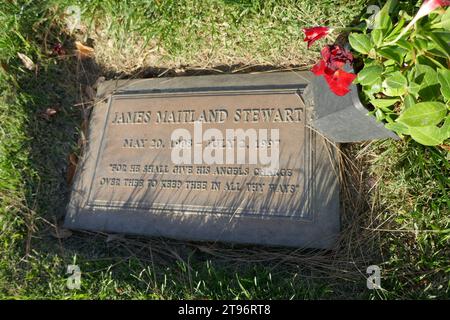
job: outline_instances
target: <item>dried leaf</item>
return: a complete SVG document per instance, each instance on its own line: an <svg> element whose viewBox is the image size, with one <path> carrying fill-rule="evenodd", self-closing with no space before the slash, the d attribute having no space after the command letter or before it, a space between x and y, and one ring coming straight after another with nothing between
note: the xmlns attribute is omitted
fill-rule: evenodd
<svg viewBox="0 0 450 320"><path fill-rule="evenodd" d="M89 100L94 100L95 98L95 90L90 86L86 86L85 91L87 96Z"/></svg>
<svg viewBox="0 0 450 320"><path fill-rule="evenodd" d="M81 132L86 136L87 136L88 130L88 119L86 118L84 118L81 124Z"/></svg>
<svg viewBox="0 0 450 320"><path fill-rule="evenodd" d="M57 109L53 108L47 108L45 113L50 117L56 114L57 113Z"/></svg>
<svg viewBox="0 0 450 320"><path fill-rule="evenodd" d="M447 145L443 144L439 146L441 147L441 148L449 152L450 152L450 145Z"/></svg>
<svg viewBox="0 0 450 320"><path fill-rule="evenodd" d="M97 89L99 85L105 81L107 79L103 76L100 76L96 81L92 87L95 89Z"/></svg>
<svg viewBox="0 0 450 320"><path fill-rule="evenodd" d="M70 237L72 234L72 232L68 229L63 228L59 227L56 227L51 233L52 236L58 239L64 239Z"/></svg>
<svg viewBox="0 0 450 320"><path fill-rule="evenodd" d="M184 68L176 68L174 69L175 73L175 74L180 75L184 74L186 73L186 69Z"/></svg>
<svg viewBox="0 0 450 320"><path fill-rule="evenodd" d="M50 107L40 113L40 115L43 119L48 120L50 120L50 118L56 115L59 110L59 108L57 107Z"/></svg>
<svg viewBox="0 0 450 320"><path fill-rule="evenodd" d="M80 148L84 148L86 146L87 140L86 141L85 136L83 132L81 132L81 136L78 140L77 142L77 146Z"/></svg>
<svg viewBox="0 0 450 320"><path fill-rule="evenodd" d="M72 165L77 166L78 162L78 157L73 153L72 152L69 156L69 163L74 164Z"/></svg>
<svg viewBox="0 0 450 320"><path fill-rule="evenodd" d="M116 293L121 294L125 293L124 292L124 290L120 288L115 288Z"/></svg>
<svg viewBox="0 0 450 320"><path fill-rule="evenodd" d="M94 49L88 46L83 45L81 42L77 41L76 40L75 45L77 49L76 51L78 58L83 59L81 58L86 58L93 57L94 55Z"/></svg>
<svg viewBox="0 0 450 320"><path fill-rule="evenodd" d="M77 156L73 153L71 153L68 158L67 176L66 177L68 185L71 185L73 178L74 177L78 161L78 160Z"/></svg>
<svg viewBox="0 0 450 320"><path fill-rule="evenodd" d="M5 62L2 61L0 64L0 66L3 70L4 72L8 72L9 67L8 66Z"/></svg>
<svg viewBox="0 0 450 320"><path fill-rule="evenodd" d="M18 52L18 56L21 60L26 69L27 69L31 71L35 69L36 67L35 63L27 56L25 54L19 53Z"/></svg>

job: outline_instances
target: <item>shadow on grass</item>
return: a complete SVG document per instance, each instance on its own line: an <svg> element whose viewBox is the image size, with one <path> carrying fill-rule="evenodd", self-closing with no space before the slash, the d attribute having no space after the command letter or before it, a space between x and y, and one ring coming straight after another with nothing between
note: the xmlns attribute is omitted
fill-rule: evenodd
<svg viewBox="0 0 450 320"><path fill-rule="evenodd" d="M26 127L18 126L14 130L21 131L19 142L8 150L8 168L21 172L16 175L22 178L17 193L24 191L25 196L11 197L11 202L1 207L14 221L6 226L13 231L2 229L2 246L0 272L0 295L31 298L211 298L351 298L368 296L365 279L367 266L391 259L395 262L383 274L382 286L390 278L393 283L389 297L430 296L430 284L438 297L448 294L448 227L448 161L431 149L405 143L381 145L376 153L364 156L369 146L341 145L341 161L342 237L336 252L181 241L159 238L126 237L87 232L75 232L69 237L55 237L68 200L67 177L73 169L68 158L71 153L80 154L84 138L83 134L92 104L92 90L99 75L107 78L154 77L276 71L278 66L218 66L206 70L185 68L169 69L155 67L138 70L133 74L115 73L89 59L79 60L72 55L76 38L65 34L51 19L56 11L46 9L43 1L27 2L7 1L4 10L17 34L16 43L2 42L1 54L11 51L7 61L15 61L17 74L12 74L11 97L17 97L9 106L21 108L19 112L7 110L7 116L24 114ZM69 291L66 286L68 264L78 264L83 272L81 290ZM37 72L27 71L15 55L19 50L42 62ZM375 154L377 158L381 181L372 181L367 169ZM60 56L50 51L59 41L68 56ZM246 4L252 1L230 1L224 3ZM380 256L381 245L385 245L385 256ZM384 191L378 191L377 184L385 184ZM369 192L374 194L373 204L369 200ZM57 111L54 115L48 114L47 109ZM22 144L22 130L27 134ZM383 297L384 292L372 294ZM401 1L412 7L412 2ZM2 40L9 39L3 32ZM415 9L407 9L412 15ZM297 70L303 66L291 66ZM19 248L11 244L21 243ZM400 226L409 230L399 230Z"/></svg>
<svg viewBox="0 0 450 320"><path fill-rule="evenodd" d="M355 181L355 177L359 177L360 163L351 162L347 153L340 154L346 188L343 192L343 234L338 250L331 252L308 249L276 248L203 242L179 241L161 238L127 237L80 231L67 238L59 238L59 226L64 216L70 188L67 182L72 170L68 158L71 153L80 154L85 136L84 130L93 101L90 93L99 76L125 78L122 74L112 74L90 59L79 60L75 57L67 57L55 64L39 71L37 78L21 83L21 87L34 98L30 107L30 124L28 131L31 146L30 163L36 173L34 179L27 181L28 198L36 215L33 226L29 228L30 241L27 245L26 252L36 251L43 255L56 255L62 260L58 267L65 268L75 260L82 271L93 283L88 285L92 287L103 272L110 272L111 279L125 285L133 284L147 296L163 297L260 298L301 298L352 297L365 295L365 268L376 258L378 246L372 235L362 234L362 226L367 225L367 206L363 180ZM196 75L241 72L267 72L280 70L275 66L257 66L249 67L238 65L234 66L219 66L210 70L179 70L155 68L138 71L138 77ZM172 281L165 293L161 287L167 277ZM47 108L55 108L57 113L49 117L44 116ZM200 282L206 287L201 290L194 289ZM257 286L254 281L266 284L263 288ZM220 287L218 283L227 283L227 288ZM130 293L125 297L134 297L136 293ZM64 280L64 270L60 270Z"/></svg>
<svg viewBox="0 0 450 320"><path fill-rule="evenodd" d="M40 281L45 282L57 275L60 291L55 296L72 295L65 292L66 266L75 263L80 265L85 281L81 290L89 297L97 298L106 297L207 298L246 298L250 299L271 298L325 298L329 297L348 298L365 296L367 292L365 285L365 267L377 261L379 252L378 240L373 233L363 231L371 221L369 205L366 195L368 188L360 173L364 168L364 161L352 159L353 148L346 145L341 153L342 210L343 230L338 249L332 252L314 250L182 241L159 238L127 237L88 232L75 232L69 237L60 237L59 226L64 216L70 188L67 182L72 174L71 154L81 154L90 110L94 107L93 92L97 80L101 75L108 79L119 78L143 78L231 73L266 72L285 70L276 66L223 65L208 69L168 69L155 67L138 70L135 74L118 74L96 64L95 60L90 58L80 59L71 54L75 48L69 46L77 40L59 30L50 30L44 44L48 53L57 42L62 42L66 55L51 53L46 65L41 66L37 72L19 80L19 88L31 98L26 103L28 115L28 129L29 164L34 174L25 180L28 205L34 214L29 220L25 253L44 260L57 256L56 271L44 271ZM103 284L111 291L103 297L99 293ZM106 278L116 284L111 287L101 281ZM288 70L302 70L305 66L293 66ZM44 290L42 295L50 297L55 295ZM128 286L132 286L131 291L119 291ZM56 110L56 114L49 114L48 109Z"/></svg>

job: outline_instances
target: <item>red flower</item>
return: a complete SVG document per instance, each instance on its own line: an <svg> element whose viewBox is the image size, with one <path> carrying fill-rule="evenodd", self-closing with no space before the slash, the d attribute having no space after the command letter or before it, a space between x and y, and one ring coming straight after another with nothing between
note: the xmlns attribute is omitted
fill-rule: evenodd
<svg viewBox="0 0 450 320"><path fill-rule="evenodd" d="M347 94L350 90L349 88L353 81L356 77L356 74L352 73L349 73L345 71L340 69L335 72L331 75L325 74L325 79L327 82L332 92L339 96L343 96Z"/></svg>
<svg viewBox="0 0 450 320"><path fill-rule="evenodd" d="M397 42L408 30L412 28L419 19L426 16L432 12L436 9L442 7L450 6L450 0L425 0L419 9L419 10L412 20L410 22L394 40L386 44L391 45Z"/></svg>
<svg viewBox="0 0 450 320"><path fill-rule="evenodd" d="M327 27L312 27L310 28L304 28L303 30L305 34L305 36L304 41L308 42L307 48L308 47L309 48L314 42L324 37L330 33L333 30Z"/></svg>
<svg viewBox="0 0 450 320"><path fill-rule="evenodd" d="M58 42L58 43L55 44L53 48L52 53L58 55L65 55L65 50L62 44Z"/></svg>
<svg viewBox="0 0 450 320"><path fill-rule="evenodd" d="M415 18L417 20L427 15L436 9L440 7L450 6L450 1L448 0L425 0L421 6Z"/></svg>
<svg viewBox="0 0 450 320"><path fill-rule="evenodd" d="M352 54L347 50L337 45L327 45L321 50L322 60L314 66L311 70L315 75L323 75L329 86L332 92L339 96L342 96L346 94L350 91L348 88L356 77L355 74L344 71L343 68L347 63L351 63L353 60Z"/></svg>

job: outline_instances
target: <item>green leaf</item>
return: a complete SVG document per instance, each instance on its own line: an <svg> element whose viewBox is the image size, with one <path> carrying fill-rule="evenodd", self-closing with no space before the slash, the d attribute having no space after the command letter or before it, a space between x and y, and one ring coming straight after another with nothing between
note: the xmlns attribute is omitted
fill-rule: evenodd
<svg viewBox="0 0 450 320"><path fill-rule="evenodd" d="M382 91L382 81L380 77L376 82L372 84L367 86L363 86L363 90L366 95L372 99L374 94L378 93Z"/></svg>
<svg viewBox="0 0 450 320"><path fill-rule="evenodd" d="M420 64L416 64L414 68L415 72L415 82L420 85L419 96L424 100L430 101L431 100L436 100L440 95L440 86L438 81L437 72L431 67L426 65Z"/></svg>
<svg viewBox="0 0 450 320"><path fill-rule="evenodd" d="M448 115L447 116L443 126L440 128L443 138L443 140L449 139L450 137L450 114Z"/></svg>
<svg viewBox="0 0 450 320"><path fill-rule="evenodd" d="M372 29L371 36L372 40L376 47L378 47L382 44L383 40L383 31L380 29L374 29L373 31Z"/></svg>
<svg viewBox="0 0 450 320"><path fill-rule="evenodd" d="M445 42L449 43L450 41L450 32L446 31L437 31L433 32L434 34Z"/></svg>
<svg viewBox="0 0 450 320"><path fill-rule="evenodd" d="M367 66L362 69L358 74L358 82L362 85L370 85L378 81L381 76L383 69L380 65L370 65L372 66Z"/></svg>
<svg viewBox="0 0 450 320"><path fill-rule="evenodd" d="M398 134L409 135L409 127L404 124L400 123L389 123L385 124L385 126L386 128L397 133Z"/></svg>
<svg viewBox="0 0 450 320"><path fill-rule="evenodd" d="M390 97L395 97L404 95L406 92L405 88L390 88L389 85L388 87L384 81L383 83L383 88L382 93Z"/></svg>
<svg viewBox="0 0 450 320"><path fill-rule="evenodd" d="M392 65L386 64L385 71L384 70L383 74L388 75L392 74L392 73L400 71L400 69L399 65L394 62L392 61L394 60L386 60L394 63Z"/></svg>
<svg viewBox="0 0 450 320"><path fill-rule="evenodd" d="M378 122L380 122L384 120L386 118L384 112L380 109L376 109L375 112L375 116Z"/></svg>
<svg viewBox="0 0 450 320"><path fill-rule="evenodd" d="M450 70L448 69L439 69L438 72L438 80L441 86L440 90L445 99L450 100Z"/></svg>
<svg viewBox="0 0 450 320"><path fill-rule="evenodd" d="M372 45L371 43L368 35L355 33L351 33L349 36L349 41L352 48L358 52L364 54L368 54L371 49L372 49Z"/></svg>
<svg viewBox="0 0 450 320"><path fill-rule="evenodd" d="M433 33L438 37L442 39L442 41L449 43L450 41L450 32L446 31L434 31Z"/></svg>
<svg viewBox="0 0 450 320"><path fill-rule="evenodd" d="M386 107L391 106L393 105L401 99L372 99L374 100L370 100L371 104L375 106L376 107L383 109L388 108Z"/></svg>
<svg viewBox="0 0 450 320"><path fill-rule="evenodd" d="M400 71L398 71L389 75L386 79L386 83L389 87L394 88L399 88L406 87L407 85L407 80Z"/></svg>
<svg viewBox="0 0 450 320"><path fill-rule="evenodd" d="M433 28L442 28L448 30L450 30L450 8L447 8L446 12L442 15L440 22L437 23L431 26Z"/></svg>
<svg viewBox="0 0 450 320"><path fill-rule="evenodd" d="M386 35L388 31L392 28L392 23L390 18L390 14L395 6L397 2L397 1L388 0L385 4L381 10L379 11L375 17L374 21L374 25L375 29L379 29L383 30L383 34Z"/></svg>
<svg viewBox="0 0 450 320"><path fill-rule="evenodd" d="M416 101L413 95L411 94L407 94L404 99L404 105L405 109L407 109L411 107L416 104Z"/></svg>
<svg viewBox="0 0 450 320"><path fill-rule="evenodd" d="M385 82L383 82L383 88L382 92L387 96L391 97L395 97L404 95L406 92L405 88L391 88L385 85Z"/></svg>
<svg viewBox="0 0 450 320"><path fill-rule="evenodd" d="M450 57L450 48L448 44L443 39L439 37L435 34L433 32L429 32L428 34L427 32L428 37L434 44L439 51L446 55L446 57Z"/></svg>
<svg viewBox="0 0 450 320"><path fill-rule="evenodd" d="M426 126L424 127L420 127L410 128L410 134L413 139L420 143L424 145L431 146L442 144L444 139L441 131L438 127L434 126Z"/></svg>
<svg viewBox="0 0 450 320"><path fill-rule="evenodd" d="M403 39L400 39L395 43L399 46L404 49L409 50L407 51L411 51L413 50L413 46L410 42Z"/></svg>
<svg viewBox="0 0 450 320"><path fill-rule="evenodd" d="M394 28L384 40L387 43L394 40L400 33L402 30L405 23L406 22L405 17L402 16L400 20L397 22L395 27ZM402 38L401 40L403 40Z"/></svg>
<svg viewBox="0 0 450 320"><path fill-rule="evenodd" d="M405 50L399 47L385 47L377 50L377 53L383 57L387 59L389 59L393 60L399 64L402 64L403 60L404 55L405 57L406 52Z"/></svg>
<svg viewBox="0 0 450 320"><path fill-rule="evenodd" d="M421 127L437 125L443 120L446 115L447 111L446 107L443 103L437 102L421 102L410 107L406 109L400 116L397 120L397 122L401 122L411 127Z"/></svg>
<svg viewBox="0 0 450 320"><path fill-rule="evenodd" d="M436 59L432 58L431 56L421 55L417 57L417 63L422 64L429 66L434 69L439 68L445 68L443 64ZM430 49L432 50L428 50L428 52L436 51L436 49Z"/></svg>
<svg viewBox="0 0 450 320"><path fill-rule="evenodd" d="M418 51L426 51L428 48L429 42L424 39L420 38L415 38L412 44Z"/></svg>
<svg viewBox="0 0 450 320"><path fill-rule="evenodd" d="M441 52L441 50L434 48L430 48L432 49L428 49L428 52L432 54L432 55L436 57L447 58L447 55Z"/></svg>
<svg viewBox="0 0 450 320"><path fill-rule="evenodd" d="M392 22L391 20L388 12L382 10L381 9L375 17L374 22L374 30L378 30L382 31L382 34L387 34L387 33L392 27Z"/></svg>
<svg viewBox="0 0 450 320"><path fill-rule="evenodd" d="M440 128L443 138L443 140L449 139L450 137L450 114L448 115L447 116L443 126Z"/></svg>
<svg viewBox="0 0 450 320"><path fill-rule="evenodd" d="M407 89L408 93L409 93L415 97L417 97L421 87L420 85L414 82L410 82L408 87Z"/></svg>
<svg viewBox="0 0 450 320"><path fill-rule="evenodd" d="M388 0L384 5L380 11L383 11L387 13L388 14L390 14L394 9L397 5L398 4L398 0Z"/></svg>
<svg viewBox="0 0 450 320"><path fill-rule="evenodd" d="M385 73L390 73L395 71L399 71L400 70L398 66L395 61L391 59L388 59L383 62L383 65L387 67L392 66L394 68L396 68L396 70L387 72Z"/></svg>

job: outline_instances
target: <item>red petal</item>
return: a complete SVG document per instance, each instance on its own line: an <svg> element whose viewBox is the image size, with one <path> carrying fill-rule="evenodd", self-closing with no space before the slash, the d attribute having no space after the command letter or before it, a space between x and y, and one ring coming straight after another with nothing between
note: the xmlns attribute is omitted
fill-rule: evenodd
<svg viewBox="0 0 450 320"><path fill-rule="evenodd" d="M352 73L349 73L343 70L337 70L334 75L342 84L349 87L356 77L356 74Z"/></svg>
<svg viewBox="0 0 450 320"><path fill-rule="evenodd" d="M337 70L343 68L347 62L352 63L353 57L351 53L347 50L343 48L338 45L328 45L321 50L321 54L326 63L326 67L331 71L325 73L333 73Z"/></svg>
<svg viewBox="0 0 450 320"><path fill-rule="evenodd" d="M436 9L440 7L450 6L450 1L446 0L425 0L422 4L414 19L417 19L425 16L429 14Z"/></svg>
<svg viewBox="0 0 450 320"><path fill-rule="evenodd" d="M324 60L319 61L317 64L313 66L311 70L315 75L319 76L325 74L326 64Z"/></svg>
<svg viewBox="0 0 450 320"><path fill-rule="evenodd" d="M316 41L320 39L321 37L318 36L310 39L309 40L307 44L307 48L309 49L312 44Z"/></svg>
<svg viewBox="0 0 450 320"><path fill-rule="evenodd" d="M329 59L331 55L330 48L332 46L327 45L323 47L321 51L321 55L324 60L328 60Z"/></svg>
<svg viewBox="0 0 450 320"><path fill-rule="evenodd" d="M338 60L340 59L334 59L336 60L331 60L328 65L330 69L335 70L333 71L340 69L344 67L346 63L346 61Z"/></svg>
<svg viewBox="0 0 450 320"><path fill-rule="evenodd" d="M313 27L309 28L304 28L303 30L306 36L305 41L307 41L306 39L314 38L319 37L317 36L323 37L327 35L330 29L327 27Z"/></svg>
<svg viewBox="0 0 450 320"><path fill-rule="evenodd" d="M336 72L336 69L334 68L330 68L327 64L326 67L324 69L324 74L331 76Z"/></svg>
<svg viewBox="0 0 450 320"><path fill-rule="evenodd" d="M308 48L316 41L324 37L329 33L330 29L327 27L313 27L311 28L304 28L303 30L305 34L304 42L305 41L309 42L308 43Z"/></svg>
<svg viewBox="0 0 450 320"><path fill-rule="evenodd" d="M346 72L342 70L338 70L332 75L325 74L325 78L332 92L339 96L343 96L349 92L349 87L353 81L356 77L356 74Z"/></svg>

